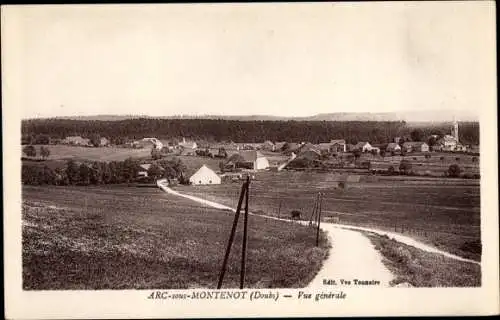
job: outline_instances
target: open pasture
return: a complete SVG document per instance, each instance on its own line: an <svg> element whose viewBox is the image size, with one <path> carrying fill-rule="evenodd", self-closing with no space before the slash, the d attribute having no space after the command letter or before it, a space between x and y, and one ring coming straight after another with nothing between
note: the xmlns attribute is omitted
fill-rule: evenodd
<svg viewBox="0 0 500 320"><path fill-rule="evenodd" d="M67 160L72 159L76 161L122 161L130 157L135 158L151 158L151 148L143 148L139 149L111 147L97 147L99 148L62 145L50 145L46 146L50 151L50 155L47 160ZM41 146L35 145L38 153Z"/></svg>
<svg viewBox="0 0 500 320"><path fill-rule="evenodd" d="M411 170L419 174L427 174L435 176L442 176L444 172L448 170L449 166L456 163L461 168L464 173L473 174L479 174L479 158L468 154L432 152L428 153L408 153L404 156L393 156L387 155L384 157L378 155L364 154L361 156L359 162L366 161L371 161L371 169L386 170L391 166L397 171L402 160L408 161L411 165ZM431 158L425 158L426 154Z"/></svg>
<svg viewBox="0 0 500 320"><path fill-rule="evenodd" d="M22 215L23 269L23 286L24 290L85 289L138 289L215 288L233 219L232 213L202 206L183 198L168 195L155 188L136 188L116 186L96 187L37 187L27 186L22 189L23 201ZM319 270L327 251L327 238L322 234L320 247L315 247L315 235L310 228L296 224L250 216L246 286L255 288L278 287L301 287L307 284ZM240 221L224 284L225 288L237 288L239 279L239 258L241 254L242 225Z"/></svg>
<svg viewBox="0 0 500 320"><path fill-rule="evenodd" d="M256 174L256 179L251 183L250 196L251 211L274 216L289 217L291 210L299 210L303 212L303 219L310 219L316 194L321 191L324 195L323 206L323 216L327 219L338 216L341 223L358 225L405 233L409 233L416 238L442 249L464 257L479 260L481 255L477 245L480 241L480 189L478 180L450 179L411 177L382 177L374 182L347 183L346 188L341 190L333 179L335 175L328 173L300 172L264 172ZM235 207L239 184L223 184L212 186L178 186L177 190Z"/></svg>

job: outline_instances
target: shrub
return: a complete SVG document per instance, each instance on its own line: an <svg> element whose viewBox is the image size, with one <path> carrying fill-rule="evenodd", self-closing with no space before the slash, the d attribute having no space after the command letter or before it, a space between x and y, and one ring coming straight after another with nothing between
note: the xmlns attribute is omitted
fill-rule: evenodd
<svg viewBox="0 0 500 320"><path fill-rule="evenodd" d="M396 169L392 166L390 166L387 170L388 173L392 175L393 173L394 175L395 170Z"/></svg>
<svg viewBox="0 0 500 320"><path fill-rule="evenodd" d="M302 215L301 211L297 210L292 210L291 213L291 218L294 219L300 219L301 217L301 213Z"/></svg>
<svg viewBox="0 0 500 320"><path fill-rule="evenodd" d="M406 160L404 160L400 162L399 170L405 173L405 174L409 172L411 170L412 166L410 162Z"/></svg>
<svg viewBox="0 0 500 320"><path fill-rule="evenodd" d="M35 147L31 145L29 145L23 148L23 152L29 157L35 157L37 153Z"/></svg>
<svg viewBox="0 0 500 320"><path fill-rule="evenodd" d="M460 161L460 157L456 157L455 159L456 161Z"/></svg>
<svg viewBox="0 0 500 320"><path fill-rule="evenodd" d="M448 176L453 177L459 177L461 172L461 169L457 164L453 164L449 166L448 171Z"/></svg>
<svg viewBox="0 0 500 320"><path fill-rule="evenodd" d="M441 156L440 159L442 161L445 159L444 156Z"/></svg>
<svg viewBox="0 0 500 320"><path fill-rule="evenodd" d="M475 156L473 157L472 158L472 162L478 162L478 158Z"/></svg>

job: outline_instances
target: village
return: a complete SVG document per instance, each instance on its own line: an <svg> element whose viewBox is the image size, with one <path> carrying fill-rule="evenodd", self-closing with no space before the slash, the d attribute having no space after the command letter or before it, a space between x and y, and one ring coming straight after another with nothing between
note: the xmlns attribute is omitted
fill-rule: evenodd
<svg viewBox="0 0 500 320"><path fill-rule="evenodd" d="M182 177L185 183L196 185L208 185L241 180L243 172L298 170L314 170L322 172L334 171L338 172L362 174L399 174L419 176L447 176L472 178L478 176L478 166L479 146L463 145L459 140L459 125L455 121L449 134L421 137L423 141L410 141L411 137L394 137L394 141L383 144L372 144L367 141L360 141L355 144L346 143L346 139L333 139L329 142L314 144L307 142L273 142L268 140L261 143L211 143L183 138L179 141L147 137L113 146L106 137L83 138L79 136L69 136L62 140L52 139L50 144L89 148L113 148L113 150L125 150L129 149L141 151L137 171L137 180L150 181L164 176L165 170L158 162L162 159L176 157L189 165ZM169 183L178 184L179 177L169 176ZM460 155L468 156L461 159Z"/></svg>

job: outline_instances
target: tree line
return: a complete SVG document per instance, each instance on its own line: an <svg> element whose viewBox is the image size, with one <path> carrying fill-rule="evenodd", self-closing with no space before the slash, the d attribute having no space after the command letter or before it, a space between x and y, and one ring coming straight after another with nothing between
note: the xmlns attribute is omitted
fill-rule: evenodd
<svg viewBox="0 0 500 320"><path fill-rule="evenodd" d="M136 182L145 179L138 176L140 161L130 158L123 161L101 162L97 161L86 163L78 163L73 160L68 160L62 167L52 168L46 165L40 166L40 165L23 162L22 167L22 183L30 185L80 185L84 186L89 185L116 184ZM186 168L180 159L174 158L174 159L155 161L147 171L149 177L145 180L153 181L160 178L177 179L182 183L186 182L185 172Z"/></svg>
<svg viewBox="0 0 500 320"><path fill-rule="evenodd" d="M332 139L345 139L347 143L355 144L360 141L366 141L377 144L392 142L394 137L403 136L411 138L413 131L418 131L420 135L426 139L430 134L437 133L442 135L450 134L451 124L446 123L422 125L417 128L413 128L403 121L254 121L223 120L211 119L160 119L141 118L118 121L79 120L55 119L43 119L23 120L22 125L22 133L23 139L34 141L47 141L47 137L54 139L62 139L68 136L78 135L84 137L93 137L97 135L109 138L112 144L120 144L129 140L152 136L162 139L179 139L183 137L198 140L218 142L249 142L258 143L266 140L299 142L306 141L313 143L328 142ZM461 142L467 144L479 144L479 122L461 122L459 133Z"/></svg>

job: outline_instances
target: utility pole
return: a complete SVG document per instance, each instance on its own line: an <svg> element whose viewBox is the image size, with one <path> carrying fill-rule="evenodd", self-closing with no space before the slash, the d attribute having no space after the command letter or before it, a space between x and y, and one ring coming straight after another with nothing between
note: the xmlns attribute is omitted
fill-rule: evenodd
<svg viewBox="0 0 500 320"><path fill-rule="evenodd" d="M231 248L234 241L235 234L243 202L245 199L244 225L242 247L241 263L240 278L240 289L243 289L245 280L246 270L246 253L248 238L248 227L249 205L249 192L250 176L247 176L247 180L242 186L239 200L232 227L230 236L226 250L223 263L218 282L217 289L221 289L226 270L228 261L230 254Z"/></svg>
<svg viewBox="0 0 500 320"><path fill-rule="evenodd" d="M317 218L317 224L316 241L316 246L319 246L319 239L320 225L321 219L322 203L323 197L321 193L320 192L318 196L319 198L319 206Z"/></svg>
<svg viewBox="0 0 500 320"><path fill-rule="evenodd" d="M222 286L223 279L226 271L228 259L230 254L232 244L234 240L234 237L240 213L243 200L247 187L247 183L244 183L241 191L234 220L233 223L232 228L228 242L222 267L219 277L217 289L220 289Z"/></svg>
<svg viewBox="0 0 500 320"><path fill-rule="evenodd" d="M244 224L244 232L243 236L242 253L241 262L240 285L240 289L243 289L244 284L245 280L246 268L246 259L247 239L248 235L247 234L248 225L249 197L249 190L250 178L251 177L247 176L246 187L245 205Z"/></svg>
<svg viewBox="0 0 500 320"><path fill-rule="evenodd" d="M282 200L280 200L278 210L278 220L280 217L280 213L282 204Z"/></svg>

